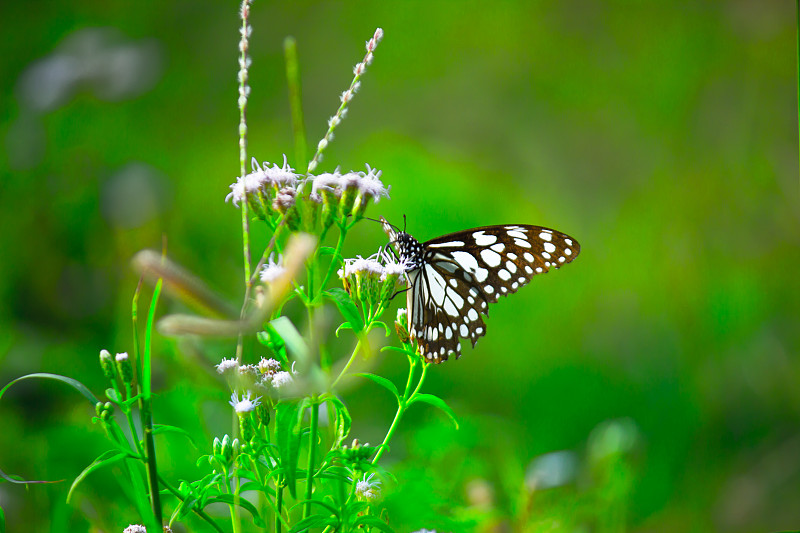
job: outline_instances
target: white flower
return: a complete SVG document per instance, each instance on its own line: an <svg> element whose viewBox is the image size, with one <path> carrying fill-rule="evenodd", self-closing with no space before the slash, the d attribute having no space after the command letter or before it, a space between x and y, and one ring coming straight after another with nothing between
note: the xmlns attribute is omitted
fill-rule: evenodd
<svg viewBox="0 0 800 533"><path fill-rule="evenodd" d="M122 352L124 353L117 353L115 357L116 361L119 362L127 361L129 356L127 352Z"/></svg>
<svg viewBox="0 0 800 533"><path fill-rule="evenodd" d="M131 524L123 530L123 533L147 533L147 532L146 528L142 525L135 524Z"/></svg>
<svg viewBox="0 0 800 533"><path fill-rule="evenodd" d="M398 322L402 324L406 324L407 322L407 318L408 316L406 308L398 308L396 318L396 322Z"/></svg>
<svg viewBox="0 0 800 533"><path fill-rule="evenodd" d="M245 199L245 193L249 194L254 193L259 190L264 190L270 186L274 186L279 189L287 186L294 187L297 182L299 175L295 173L293 168L288 165L286 155L284 155L284 162L282 167L275 164L271 167L269 162L264 162L262 167L253 157L251 164L252 172L242 177L238 177L236 182L230 186L231 191L226 197L226 201L232 199L234 205L238 206L240 202Z"/></svg>
<svg viewBox="0 0 800 533"><path fill-rule="evenodd" d="M216 366L217 372L220 374L224 374L229 371L237 369L239 365L237 361L233 358L229 359L223 358L221 362Z"/></svg>
<svg viewBox="0 0 800 533"><path fill-rule="evenodd" d="M312 195L319 194L319 189L325 189L333 192L337 196L341 195L342 176L338 168L332 173L325 173L318 175L313 178L312 189Z"/></svg>
<svg viewBox="0 0 800 533"><path fill-rule="evenodd" d="M381 483L379 480L371 481L375 475L374 473L368 476L364 473L364 478L356 483L356 488L355 490L357 498L361 501L376 501L380 496L380 487Z"/></svg>
<svg viewBox="0 0 800 533"><path fill-rule="evenodd" d="M282 259L279 255L278 262L275 261L272 255L271 255L267 264L262 269L260 276L261 281L265 283L269 283L276 280L285 273L285 269L282 265Z"/></svg>
<svg viewBox="0 0 800 533"><path fill-rule="evenodd" d="M384 186L380 179L382 171L373 169L367 163L366 167L368 172L365 175L362 171L358 186L363 195L372 197L376 203L377 203L382 195L389 199L389 188L385 187Z"/></svg>
<svg viewBox="0 0 800 533"><path fill-rule="evenodd" d="M280 389L292 383L293 379L292 375L288 372L284 371L279 371L272 375L271 380L272 386L276 389Z"/></svg>
<svg viewBox="0 0 800 533"><path fill-rule="evenodd" d="M281 366L280 362L272 358L266 359L262 357L257 366L259 371L263 374L273 374L276 372L280 371Z"/></svg>
<svg viewBox="0 0 800 533"><path fill-rule="evenodd" d="M247 413L253 411L260 403L260 397L257 397L251 400L251 392L248 390L246 394L242 395L241 399L238 398L236 392L232 393L230 402L229 403L235 410L237 414L242 413Z"/></svg>

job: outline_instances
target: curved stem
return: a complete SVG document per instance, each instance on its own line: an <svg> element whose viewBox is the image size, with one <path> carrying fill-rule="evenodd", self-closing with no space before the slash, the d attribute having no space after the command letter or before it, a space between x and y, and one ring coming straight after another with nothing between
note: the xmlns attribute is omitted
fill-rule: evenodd
<svg viewBox="0 0 800 533"><path fill-rule="evenodd" d="M349 359L345 366L335 380L331 384L330 388L333 389L336 385L343 377L347 372L354 360L358 352L361 347L362 341L360 335L358 341Z"/></svg>

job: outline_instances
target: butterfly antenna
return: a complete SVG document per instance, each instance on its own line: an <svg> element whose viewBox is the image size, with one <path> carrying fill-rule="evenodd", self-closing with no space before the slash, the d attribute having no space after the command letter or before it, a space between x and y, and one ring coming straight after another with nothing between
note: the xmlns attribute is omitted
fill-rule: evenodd
<svg viewBox="0 0 800 533"><path fill-rule="evenodd" d="M406 216L405 214L403 215L404 225L403 232L406 232L406 228L407 224Z"/></svg>

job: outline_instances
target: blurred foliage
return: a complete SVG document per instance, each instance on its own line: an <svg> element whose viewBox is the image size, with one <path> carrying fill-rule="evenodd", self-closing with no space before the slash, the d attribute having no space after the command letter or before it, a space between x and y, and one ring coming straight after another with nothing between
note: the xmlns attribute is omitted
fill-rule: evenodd
<svg viewBox="0 0 800 533"><path fill-rule="evenodd" d="M309 142L321 137L370 35L380 25L387 35L320 169L378 167L393 196L370 213L399 223L407 215L409 231L422 240L471 226L513 222L549 225L578 237L583 249L578 261L492 308L488 336L462 358L431 369L427 387L453 405L464 423L458 432L439 414L410 412L389 455L399 481L389 498L398 527L463 530L479 522L486 532L515 526L526 515L533 531L736 531L794 529L800 526L800 358L799 219L794 4L775 0L644 2L573 0L565 2L258 2L253 11L249 151L260 160L294 160L281 42L289 34L297 39ZM240 214L223 200L238 173L236 86L237 3L233 2L56 2L2 3L0 150L0 385L24 373L42 371L70 375L101 391L98 350L125 351L131 346L130 302L137 279L128 264L135 251L167 245L170 254L236 303L242 298ZM101 451L101 435L84 403L53 383L25 382L0 401L0 469L30 479L71 479ZM155 364L156 422L184 426L200 443L231 430L227 394L210 365L233 353L234 343L159 339ZM137 518L109 472L88 479L72 508L63 503L69 482L28 487L0 483L0 500L10 531L99 531L88 523L124 526ZM353 390L348 402L361 441L379 442L391 413L392 399L368 385ZM563 487L523 489L530 462L560 449L580 456L578 478ZM609 423L635 433L636 449L593 468L587 458ZM169 476L191 478L197 473L178 437L162 436L159 462ZM348 253L369 254L386 241L378 225L361 224ZM403 372L401 362L388 353L381 360L383 375ZM248 345L245 355L257 361L258 346Z"/></svg>

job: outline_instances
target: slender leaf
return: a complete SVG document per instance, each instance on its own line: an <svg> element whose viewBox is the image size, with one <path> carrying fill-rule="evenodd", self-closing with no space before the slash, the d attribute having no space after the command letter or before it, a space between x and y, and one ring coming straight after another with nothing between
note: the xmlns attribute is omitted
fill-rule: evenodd
<svg viewBox="0 0 800 533"><path fill-rule="evenodd" d="M185 430L181 428L169 425L154 424L153 435L165 433L177 433L186 437L195 448L199 450L199 448L196 443L192 436Z"/></svg>
<svg viewBox="0 0 800 533"><path fill-rule="evenodd" d="M308 346L302 336L292 322L286 317L280 317L270 322L270 326L276 331L285 344L288 351L292 353L296 359L302 363L306 363L310 358L310 351Z"/></svg>
<svg viewBox="0 0 800 533"><path fill-rule="evenodd" d="M255 506L248 500L240 496L237 497L231 494L221 494L215 497L209 498L205 503L206 506L210 504L220 502L222 503L238 505L248 511L253 516L253 520L256 526L264 528L267 526L264 521L260 516Z"/></svg>
<svg viewBox="0 0 800 533"><path fill-rule="evenodd" d="M315 514L303 519L294 525L288 533L298 533L307 529L331 526L337 529L339 521L336 518L319 514Z"/></svg>
<svg viewBox="0 0 800 533"><path fill-rule="evenodd" d="M408 405L418 402L427 403L445 412L453 422L457 430L459 425L454 412L442 399L434 395L418 393L411 398Z"/></svg>
<svg viewBox="0 0 800 533"><path fill-rule="evenodd" d="M71 386L85 397L90 403L94 407L99 401L86 386L72 378L55 374L45 373L36 373L23 376L12 381L0 390L0 397L1 399L6 390L16 383L20 381L33 378L50 379L63 382Z"/></svg>
<svg viewBox="0 0 800 533"><path fill-rule="evenodd" d="M371 515L364 515L357 518L354 522L354 526L358 527L363 525L376 528L387 533L394 533L394 531L389 525L379 518L375 516Z"/></svg>
<svg viewBox="0 0 800 533"><path fill-rule="evenodd" d="M286 486L293 498L296 498L296 480L297 474L296 469L297 465L299 445L298 416L301 412L299 404L292 402L281 402L276 405L276 438L279 451L281 467L284 475Z"/></svg>
<svg viewBox="0 0 800 533"><path fill-rule="evenodd" d="M349 323L356 333L362 332L365 326L361 315L349 294L341 288L332 288L323 293L327 298L333 301L346 321Z"/></svg>
<svg viewBox="0 0 800 533"><path fill-rule="evenodd" d="M374 374L368 373L359 373L355 375L364 377L372 381L386 389L392 393L400 403L401 399L401 396L396 386L389 380L380 376Z"/></svg>
<svg viewBox="0 0 800 533"><path fill-rule="evenodd" d="M130 454L116 450L109 450L100 455L97 459L83 470L76 478L73 482L68 493L66 500L69 504L72 495L77 486L92 472L99 469L132 456Z"/></svg>
<svg viewBox="0 0 800 533"><path fill-rule="evenodd" d="M352 419L347 408L339 398L333 396L325 399L333 404L336 415L336 440L334 448L338 447L348 435L350 431L352 423Z"/></svg>

